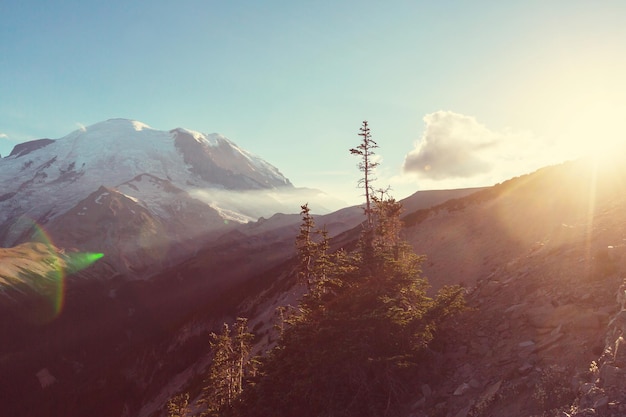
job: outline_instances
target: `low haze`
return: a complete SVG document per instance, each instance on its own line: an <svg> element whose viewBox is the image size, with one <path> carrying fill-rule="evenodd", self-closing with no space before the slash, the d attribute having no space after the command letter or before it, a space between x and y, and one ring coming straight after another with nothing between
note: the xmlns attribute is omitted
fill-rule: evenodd
<svg viewBox="0 0 626 417"><path fill-rule="evenodd" d="M59 138L77 129L114 117L136 119L162 131L182 127L208 133L217 132L278 167L295 186L321 189L348 203L359 202L361 191L356 189L358 161L347 150L359 143L358 130L362 120L368 120L381 157L377 187L390 185L398 198L419 190L489 185L543 166L600 150L623 141L626 104L626 28L623 24L626 6L623 2L474 2L470 3L405 1L381 2L220 2L208 1L156 2L5 2L0 5L0 155L7 156L15 144L36 138Z"/></svg>

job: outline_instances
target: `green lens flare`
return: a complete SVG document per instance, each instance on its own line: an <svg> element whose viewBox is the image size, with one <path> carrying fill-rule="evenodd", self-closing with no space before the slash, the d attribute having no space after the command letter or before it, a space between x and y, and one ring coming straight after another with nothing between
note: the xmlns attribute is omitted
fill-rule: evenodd
<svg viewBox="0 0 626 417"><path fill-rule="evenodd" d="M72 272L76 272L86 268L104 256L104 253L77 253L68 255Z"/></svg>
<svg viewBox="0 0 626 417"><path fill-rule="evenodd" d="M63 309L65 298L65 286L67 276L87 268L100 259L104 257L103 253L96 252L68 253L58 250L49 234L38 224L34 220L24 217L19 220L19 226L25 231L31 230L31 240L37 242L45 248L37 254L43 257L42 261L45 265L41 274L33 285L37 290L40 297L37 303L37 307L33 308L30 320L35 323L42 324L50 322L57 318Z"/></svg>
<svg viewBox="0 0 626 417"><path fill-rule="evenodd" d="M73 274L88 267L105 255L102 253L72 253L66 255L67 259L65 268L58 268L56 293L53 298L54 312L52 319L56 318L62 311L65 299L65 281L67 274Z"/></svg>

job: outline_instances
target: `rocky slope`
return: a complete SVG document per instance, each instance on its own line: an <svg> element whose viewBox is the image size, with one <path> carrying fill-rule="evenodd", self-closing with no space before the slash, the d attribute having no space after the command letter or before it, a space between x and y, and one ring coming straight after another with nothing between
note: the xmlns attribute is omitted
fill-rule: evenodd
<svg viewBox="0 0 626 417"><path fill-rule="evenodd" d="M593 218L594 224L583 221L574 225L561 225L562 230L552 230L545 238L515 256L504 256L492 271L477 279L476 283L468 288L468 299L471 310L451 323L445 332L447 339L439 354L446 379L433 382L423 389L415 402L412 415L471 416L522 416L541 415L548 410L561 407L570 412L572 403L583 389L598 376L593 364L604 355L608 324L619 309L615 299L626 265L622 256L626 220L622 214L626 206L626 199L618 196Z"/></svg>
<svg viewBox="0 0 626 417"><path fill-rule="evenodd" d="M557 409L576 415L623 415L624 406L618 381L622 365L615 355L621 342L615 342L622 332L614 329L620 307L614 300L626 271L626 210L626 172L620 165L598 165L589 160L548 168L477 193L463 200L449 202L426 213L415 213L407 218L407 235L418 253L427 253L424 271L435 287L451 283L466 285L470 310L449 324L439 354L443 378L418 389L410 416L510 416L555 415Z"/></svg>
<svg viewBox="0 0 626 417"><path fill-rule="evenodd" d="M623 332L624 276L626 269L626 170L619 165L598 165L587 160L544 169L433 207L406 213L404 233L417 252L427 254L423 269L434 289L451 283L466 286L469 311L446 324L432 350L441 374L415 388L415 399L408 406L406 415L411 417L524 416L587 415L615 416L623 415L626 405L623 393L624 351ZM301 291L282 283L245 304L262 344L273 340L271 327L275 306L294 303ZM357 234L356 230L338 237L344 244Z"/></svg>

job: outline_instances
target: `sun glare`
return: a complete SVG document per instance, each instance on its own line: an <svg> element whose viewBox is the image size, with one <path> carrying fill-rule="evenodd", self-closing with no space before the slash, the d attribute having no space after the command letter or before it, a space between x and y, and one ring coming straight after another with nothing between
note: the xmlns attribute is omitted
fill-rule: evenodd
<svg viewBox="0 0 626 417"><path fill-rule="evenodd" d="M623 122L622 115L626 109L612 107L606 103L597 103L587 106L584 110L572 114L562 142L566 151L577 157L587 158L595 163L602 164L613 162L622 155L620 151L624 149L626 142L626 126Z"/></svg>
<svg viewBox="0 0 626 417"><path fill-rule="evenodd" d="M624 143L616 138L606 138L605 138L589 143L583 149L581 157L588 160L600 169L604 167L611 166L618 162L623 156L623 151L625 148Z"/></svg>

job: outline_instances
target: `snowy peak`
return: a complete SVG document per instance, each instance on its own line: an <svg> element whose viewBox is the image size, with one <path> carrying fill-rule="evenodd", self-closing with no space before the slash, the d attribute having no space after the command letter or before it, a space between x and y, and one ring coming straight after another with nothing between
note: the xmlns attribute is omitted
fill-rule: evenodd
<svg viewBox="0 0 626 417"><path fill-rule="evenodd" d="M190 171L207 182L216 182L228 189L255 189L293 186L277 169L261 159L243 150L221 135L206 135L180 128L171 131L175 141L176 148L182 153L185 163L191 167Z"/></svg>
<svg viewBox="0 0 626 417"><path fill-rule="evenodd" d="M146 276L163 266L192 254L200 243L214 239L237 225L278 211L279 202L272 198L271 193L293 191L294 187L273 165L239 147L222 135L202 133L182 128L165 131L154 129L142 122L126 119L111 119L78 129L59 139L43 139L18 145L9 157L0 159L0 246L12 246L29 240L35 228L42 227L59 248L104 253L106 258L101 263L122 274ZM199 197L205 194L221 198L208 201Z"/></svg>
<svg viewBox="0 0 626 417"><path fill-rule="evenodd" d="M34 140L19 144L15 146L9 156L10 157L20 157L28 154L29 153L41 148L54 142L53 140L49 139L37 139L39 140Z"/></svg>
<svg viewBox="0 0 626 417"><path fill-rule="evenodd" d="M55 217L65 212L102 185L114 189L144 175L149 175L190 194L198 190L225 190L240 191L285 188L293 189L292 184L273 166L262 159L240 148L222 135L201 133L187 129L179 128L168 131L155 130L143 122L126 119L112 119L75 130L61 139L33 141L16 146L11 156L0 159L0 226L8 220L15 219L28 211L30 217L38 221ZM155 189L150 189L146 195L129 192L146 207L151 207L150 199L160 198ZM11 244L7 240L0 244Z"/></svg>
<svg viewBox="0 0 626 417"><path fill-rule="evenodd" d="M183 136L190 136L199 143L209 146L218 146L218 138L223 138L223 136L215 133L209 135L205 134L195 131L180 127L169 131L175 137L179 134Z"/></svg>
<svg viewBox="0 0 626 417"><path fill-rule="evenodd" d="M110 119L76 131L59 141L72 142L70 152L80 155L89 155L98 162L104 162L112 169L111 162L116 162L119 169L126 170L130 176L121 180L127 180L144 172L185 184L231 189L254 189L293 186L276 168L262 159L242 149L220 134L207 134L184 128L176 128L168 132L156 130L142 122L126 119ZM172 173L173 166L186 169L182 172ZM180 178L190 173L197 178ZM127 168L135 168L131 174ZM179 174L176 179L172 174Z"/></svg>
<svg viewBox="0 0 626 417"><path fill-rule="evenodd" d="M99 122L77 130L79 132L110 132L108 133L123 132L140 131L145 129L150 130L155 130L143 122L122 118L113 118L105 121Z"/></svg>

